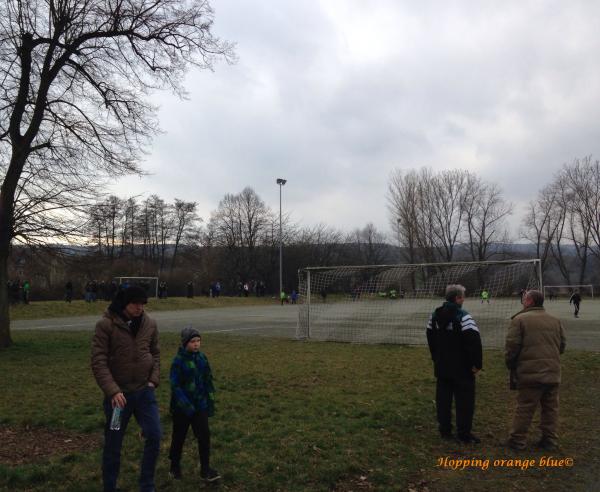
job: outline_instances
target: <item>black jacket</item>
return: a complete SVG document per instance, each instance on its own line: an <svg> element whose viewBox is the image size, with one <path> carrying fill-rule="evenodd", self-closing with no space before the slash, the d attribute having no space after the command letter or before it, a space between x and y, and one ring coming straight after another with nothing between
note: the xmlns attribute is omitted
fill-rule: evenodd
<svg viewBox="0 0 600 492"><path fill-rule="evenodd" d="M437 378L454 378L471 376L473 367L482 369L482 345L478 328L472 317L457 304L447 301L431 315L427 328L427 338L432 360L434 364L434 373Z"/></svg>

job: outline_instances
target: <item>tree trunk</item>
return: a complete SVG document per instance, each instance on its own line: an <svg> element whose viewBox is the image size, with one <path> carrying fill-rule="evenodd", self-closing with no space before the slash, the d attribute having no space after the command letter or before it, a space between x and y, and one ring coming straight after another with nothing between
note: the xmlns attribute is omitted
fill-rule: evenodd
<svg viewBox="0 0 600 492"><path fill-rule="evenodd" d="M0 348L4 348L9 347L13 343L11 338L9 304L9 294L7 286L8 280L8 269L9 247L10 241L3 237L0 240ZM0 212L0 221L6 220L5 219Z"/></svg>

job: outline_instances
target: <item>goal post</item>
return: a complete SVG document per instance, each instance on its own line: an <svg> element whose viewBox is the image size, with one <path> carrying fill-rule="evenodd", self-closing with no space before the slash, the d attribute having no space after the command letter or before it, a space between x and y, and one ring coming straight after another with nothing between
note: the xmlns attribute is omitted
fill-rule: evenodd
<svg viewBox="0 0 600 492"><path fill-rule="evenodd" d="M126 284L130 285L134 285L142 287L148 295L153 295L154 297L158 297L158 291L159 277L141 277L135 276L133 277L116 277L114 278L119 286Z"/></svg>
<svg viewBox="0 0 600 492"><path fill-rule="evenodd" d="M563 285L544 285L544 295L546 298L561 297L570 297L576 290L583 296L587 296L593 299L594 297L594 289L593 284L567 284Z"/></svg>
<svg viewBox="0 0 600 492"><path fill-rule="evenodd" d="M300 308L296 335L298 339L307 339L367 343L426 344L425 328L430 315L443 301L446 285L460 284L466 287L465 310L472 314L480 330L484 346L502 348L510 317L521 309L521 294L523 290L543 289L540 260L521 260L355 266L309 267L298 270Z"/></svg>

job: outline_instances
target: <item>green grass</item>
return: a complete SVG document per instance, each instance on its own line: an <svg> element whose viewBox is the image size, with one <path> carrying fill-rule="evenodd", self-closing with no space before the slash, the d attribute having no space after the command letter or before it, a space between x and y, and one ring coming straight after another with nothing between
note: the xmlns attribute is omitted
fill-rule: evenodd
<svg viewBox="0 0 600 492"><path fill-rule="evenodd" d="M60 301L35 301L27 305L21 304L10 307L10 315L12 320L19 320L40 319L102 314L108 305L108 301L100 301L89 303L82 300L78 300L71 303ZM147 306L149 311L164 311L221 307L264 305L277 304L277 300L269 297L221 297L217 298L197 297L190 299L183 297L171 297L166 299L149 298Z"/></svg>
<svg viewBox="0 0 600 492"><path fill-rule="evenodd" d="M575 459L573 468L529 469L502 468L451 470L436 467L438 457L512 458L516 457L538 459L544 454L531 449L517 456L502 446L511 417L514 394L508 391L501 353L493 350L485 353L485 370L478 379L475 430L483 439L483 445L474 448L440 442L436 432L434 405L434 380L427 351L420 347L376 346L295 341L206 334L203 345L215 372L217 389L217 413L211 420L213 465L223 474L222 491L311 491L344 490L487 491L491 490L532 491L594 490L600 478L600 436L596 429L600 412L600 355L596 353L566 352L563 361L563 384L561 388L561 451L552 455ZM18 331L14 335L16 345L0 353L0 424L17 426L24 425L73 430L97 435L102 429L101 395L89 370L90 333ZM63 491L100 490L100 448L94 447L88 451L68 456L57 456L44 462L12 467L0 464L0 490ZM177 334L162 334L162 383L157 391L165 433L157 475L157 490L197 491L200 483L194 442L187 440L183 463L184 481L175 485L169 481L167 456L171 429L168 414L168 368L178 342ZM137 437L137 424L132 423L125 442L120 484L124 490L135 490L141 445ZM536 440L535 424L530 439Z"/></svg>

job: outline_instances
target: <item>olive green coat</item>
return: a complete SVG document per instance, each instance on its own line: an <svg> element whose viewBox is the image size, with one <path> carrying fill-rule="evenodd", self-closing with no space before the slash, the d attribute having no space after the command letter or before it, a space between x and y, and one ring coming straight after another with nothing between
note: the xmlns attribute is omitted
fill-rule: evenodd
<svg viewBox="0 0 600 492"><path fill-rule="evenodd" d="M560 354L564 352L566 341L561 321L547 313L543 307L529 307L514 315L511 319L511 323L506 337L505 354L505 360L508 368L512 370L516 379L517 388L541 384L557 384L561 382Z"/></svg>

